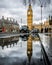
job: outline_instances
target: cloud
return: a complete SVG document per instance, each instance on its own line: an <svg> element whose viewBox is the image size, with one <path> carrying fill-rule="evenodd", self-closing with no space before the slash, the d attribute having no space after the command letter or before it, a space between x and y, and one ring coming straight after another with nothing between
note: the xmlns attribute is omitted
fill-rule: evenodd
<svg viewBox="0 0 52 65"><path fill-rule="evenodd" d="M28 7L27 6L29 5L25 6L24 7L23 0L0 0L0 19L1 17L1 16L10 17L12 17L19 21L20 24L21 20L21 17L23 19L23 23L26 24L27 22L27 9ZM40 4L38 0L33 1L35 0L32 1L35 2L35 6L34 4L32 5L33 13L33 21L39 21L41 18L41 11ZM47 3L45 8L44 6L42 9L42 19L47 19L50 13L51 16L52 14L52 2L51 0L51 4L49 0L46 0ZM42 0L40 0L44 3L46 1Z"/></svg>

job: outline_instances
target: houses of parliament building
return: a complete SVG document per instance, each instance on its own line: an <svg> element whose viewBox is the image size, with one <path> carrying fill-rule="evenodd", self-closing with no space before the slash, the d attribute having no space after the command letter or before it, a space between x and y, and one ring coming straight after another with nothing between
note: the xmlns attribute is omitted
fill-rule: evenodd
<svg viewBox="0 0 52 65"><path fill-rule="evenodd" d="M48 20L43 23L45 24L41 23L43 24L33 24L33 12L31 2L28 7L27 14L27 25L29 29L29 30L36 29L34 28L39 29L40 33L41 31L44 32L52 32L52 15L51 17L50 15Z"/></svg>

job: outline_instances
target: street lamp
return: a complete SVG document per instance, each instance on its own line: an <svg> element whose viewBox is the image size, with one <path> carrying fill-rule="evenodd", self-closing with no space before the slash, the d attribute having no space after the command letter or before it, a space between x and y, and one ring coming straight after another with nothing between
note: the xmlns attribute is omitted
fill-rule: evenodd
<svg viewBox="0 0 52 65"><path fill-rule="evenodd" d="M42 7L43 7L41 3L41 30L42 28Z"/></svg>
<svg viewBox="0 0 52 65"><path fill-rule="evenodd" d="M42 31L42 9L43 5L40 0L39 1L41 5L40 8L41 6L41 33Z"/></svg>
<svg viewBox="0 0 52 65"><path fill-rule="evenodd" d="M22 26L22 17L21 19L21 28Z"/></svg>

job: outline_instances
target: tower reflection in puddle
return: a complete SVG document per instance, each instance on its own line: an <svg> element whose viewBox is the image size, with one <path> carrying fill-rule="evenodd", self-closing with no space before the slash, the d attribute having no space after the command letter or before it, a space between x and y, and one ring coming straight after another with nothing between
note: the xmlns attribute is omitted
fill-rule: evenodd
<svg viewBox="0 0 52 65"><path fill-rule="evenodd" d="M32 54L32 37L31 34L28 38L27 43L27 51L28 61L28 65L30 65Z"/></svg>

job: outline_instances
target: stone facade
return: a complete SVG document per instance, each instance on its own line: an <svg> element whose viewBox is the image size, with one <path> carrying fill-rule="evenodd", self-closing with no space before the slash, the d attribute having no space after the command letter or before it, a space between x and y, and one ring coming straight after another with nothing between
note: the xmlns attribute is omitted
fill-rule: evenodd
<svg viewBox="0 0 52 65"><path fill-rule="evenodd" d="M30 31L31 29L32 31L32 27L33 19L33 13L31 4L29 4L29 7L27 13L27 25Z"/></svg>

